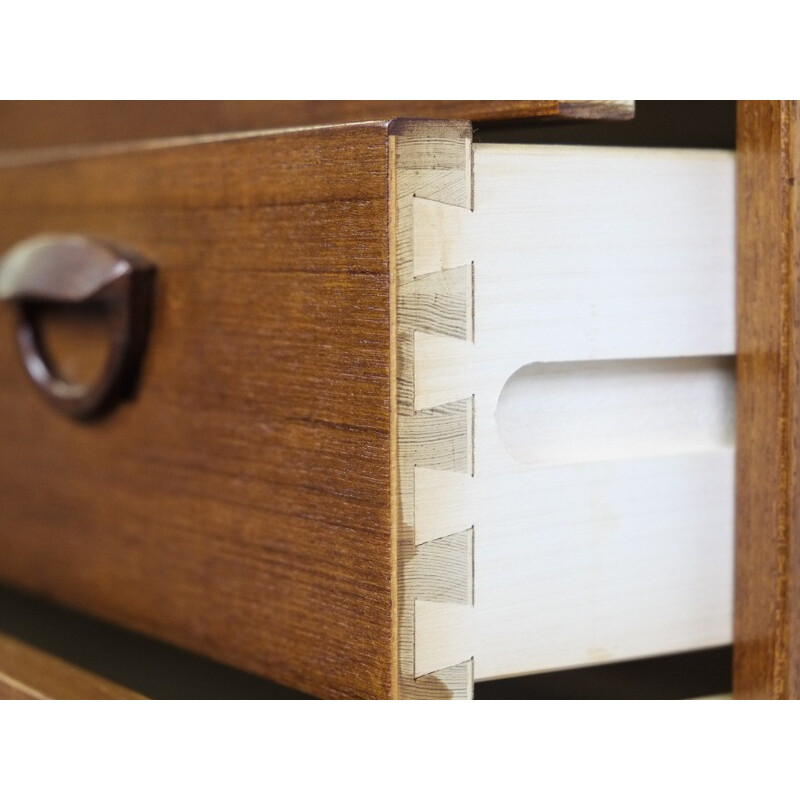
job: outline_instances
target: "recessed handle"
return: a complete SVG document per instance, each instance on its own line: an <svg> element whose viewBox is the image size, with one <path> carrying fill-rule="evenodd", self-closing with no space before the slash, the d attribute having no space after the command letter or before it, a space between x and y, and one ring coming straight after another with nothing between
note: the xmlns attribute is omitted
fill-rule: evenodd
<svg viewBox="0 0 800 800"><path fill-rule="evenodd" d="M18 307L17 341L25 368L36 385L55 406L68 415L80 419L89 419L110 410L116 403L131 396L148 335L155 269L144 260L115 246L81 236L38 236L24 241L14 247L0 259L0 299L13 303ZM86 386L73 383L61 377L45 351L39 329L37 307L44 303L73 304L102 304L110 315L111 330L109 354L101 374L93 384Z"/></svg>

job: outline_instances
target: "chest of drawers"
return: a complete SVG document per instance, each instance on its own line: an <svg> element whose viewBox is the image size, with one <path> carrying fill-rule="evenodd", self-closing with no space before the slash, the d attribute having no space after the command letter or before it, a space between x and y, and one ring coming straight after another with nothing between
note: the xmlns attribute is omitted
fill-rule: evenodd
<svg viewBox="0 0 800 800"><path fill-rule="evenodd" d="M664 451L626 471L616 455L601 452L534 467L548 478L536 491L570 509L591 497L606 509L570 515L569 529L584 532L564 544L556 507L502 498L484 481L495 398L515 371L532 363L585 364L628 361L648 371L653 359L706 359L713 412L723 414L733 352L732 161L714 154L696 165L716 190L694 189L698 207L675 225L688 232L693 214L719 233L689 244L686 258L700 258L670 306L667 286L635 284L626 309L645 308L650 321L612 335L615 297L598 298L596 281L587 312L579 274L565 302L579 322L595 311L598 322L570 340L568 315L557 309L559 290L537 305L535 319L552 310L554 351L517 347L524 298L496 297L513 279L501 267L537 209L510 229L492 218L513 216L522 200L490 205L491 175L510 185L528 162L516 149L472 146L469 125L452 122L396 121L204 140L99 147L92 152L20 157L0 173L4 213L1 249L39 233L78 233L134 249L158 268L152 326L135 398L101 419L81 424L58 413L36 394L19 365L12 336L0 343L3 434L3 581L317 695L336 697L469 697L472 679L722 643L730 640L732 452L723 421L705 455L685 461ZM674 573L656 593L675 633L641 642L620 620L641 602L608 598L638 572L643 589L658 581L642 561L660 560ZM479 539L490 518L527 506L550 518L553 547L510 549L506 562ZM702 554L673 546L640 550L619 509L650 521L670 518L653 487L661 485L678 505L699 503L690 516L655 528L657 534L701 543ZM538 584L576 585L577 598L542 591L536 601L552 622L519 625L531 592L497 596L496 611L483 613L486 581L525 584L527 574ZM97 357L80 319L55 319L65 370ZM503 362L487 385L472 356L499 325L509 347L484 363ZM515 653L477 657L475 650L506 619L517 620L499 636ZM504 252L493 284L479 271L494 247ZM601 553L630 558L627 570L593 582L610 564ZM687 298L696 306L668 335L662 325ZM553 660L549 627L590 629L556 636L565 651ZM582 567L568 561L590 544L598 549ZM686 565L705 564L695 581L676 576ZM487 227L498 228L497 242L482 249ZM1 324L13 331L13 308L4 308ZM549 643L541 649L521 641L537 635ZM701 269L712 293L691 282ZM702 255L710 248L726 254L715 263ZM668 175L659 195L676 187ZM695 594L688 616L678 610ZM592 368L572 380L582 386ZM680 199L669 213L687 211Z"/></svg>

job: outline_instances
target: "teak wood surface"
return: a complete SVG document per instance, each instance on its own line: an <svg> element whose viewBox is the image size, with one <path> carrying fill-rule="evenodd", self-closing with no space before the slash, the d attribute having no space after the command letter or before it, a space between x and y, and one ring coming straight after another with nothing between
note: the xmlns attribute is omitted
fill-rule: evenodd
<svg viewBox="0 0 800 800"><path fill-rule="evenodd" d="M76 667L0 632L0 700L25 699L145 699L140 695L83 669Z"/></svg>
<svg viewBox="0 0 800 800"><path fill-rule="evenodd" d="M190 135L378 120L400 117L467 119L478 121L491 121L536 118L545 120L584 119L630 119L633 114L633 101L474 100L316 100L276 101L207 100L201 101L0 101L0 149L10 149L117 141L156 137Z"/></svg>
<svg viewBox="0 0 800 800"><path fill-rule="evenodd" d="M738 258L737 459L737 523L734 697L742 698L800 699L800 538L798 452L800 429L800 298L798 290L800 259L800 213L798 209L798 182L800 178L800 110L797 101L740 101L738 108L737 135Z"/></svg>
<svg viewBox="0 0 800 800"><path fill-rule="evenodd" d="M53 410L35 391L17 360L13 308L0 307L0 579L15 585L311 693L328 697L389 697L392 693L392 543L390 472L390 310L387 123L380 123L91 155L0 170L1 250L41 232L78 232L121 244L153 261L158 270L153 328L136 399L95 424L78 424Z"/></svg>

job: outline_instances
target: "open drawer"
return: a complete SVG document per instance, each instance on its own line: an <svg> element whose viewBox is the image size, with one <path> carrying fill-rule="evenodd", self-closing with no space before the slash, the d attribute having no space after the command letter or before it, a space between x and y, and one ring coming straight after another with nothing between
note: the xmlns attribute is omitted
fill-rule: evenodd
<svg viewBox="0 0 800 800"><path fill-rule="evenodd" d="M37 395L15 352L16 308L0 308L0 520L0 579L311 693L331 697L467 697L474 680L719 645L731 641L733 549L734 154L723 152L472 145L469 126L450 122L395 121L216 139L78 150L0 169L1 250L41 234L78 234L138 253L157 269L150 331L134 394L101 417L75 421ZM77 307L56 315L46 339L61 372L77 374L104 349Z"/></svg>

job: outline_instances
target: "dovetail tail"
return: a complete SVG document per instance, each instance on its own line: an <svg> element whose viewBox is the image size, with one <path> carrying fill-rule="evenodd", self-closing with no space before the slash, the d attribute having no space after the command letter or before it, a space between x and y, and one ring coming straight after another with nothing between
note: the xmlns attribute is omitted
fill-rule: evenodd
<svg viewBox="0 0 800 800"><path fill-rule="evenodd" d="M421 121L396 127L393 168L397 226L394 259L397 271L398 455L399 517L398 528L398 696L405 698L471 698L474 671L470 653L459 664L442 664L420 677L416 667L418 640L415 619L417 603L432 603L438 608L468 609L473 600L474 538L471 515L457 499L468 489L473 471L474 403L470 390L460 394L435 382L436 364L455 347L459 359L467 364L474 334L474 266L469 252L451 248L452 243L466 240L464 236L447 236L447 230L459 231L470 224L472 201L472 131L462 123ZM423 386L418 385L418 366L427 359ZM442 491L450 498L442 504ZM431 662L423 651L423 663Z"/></svg>

